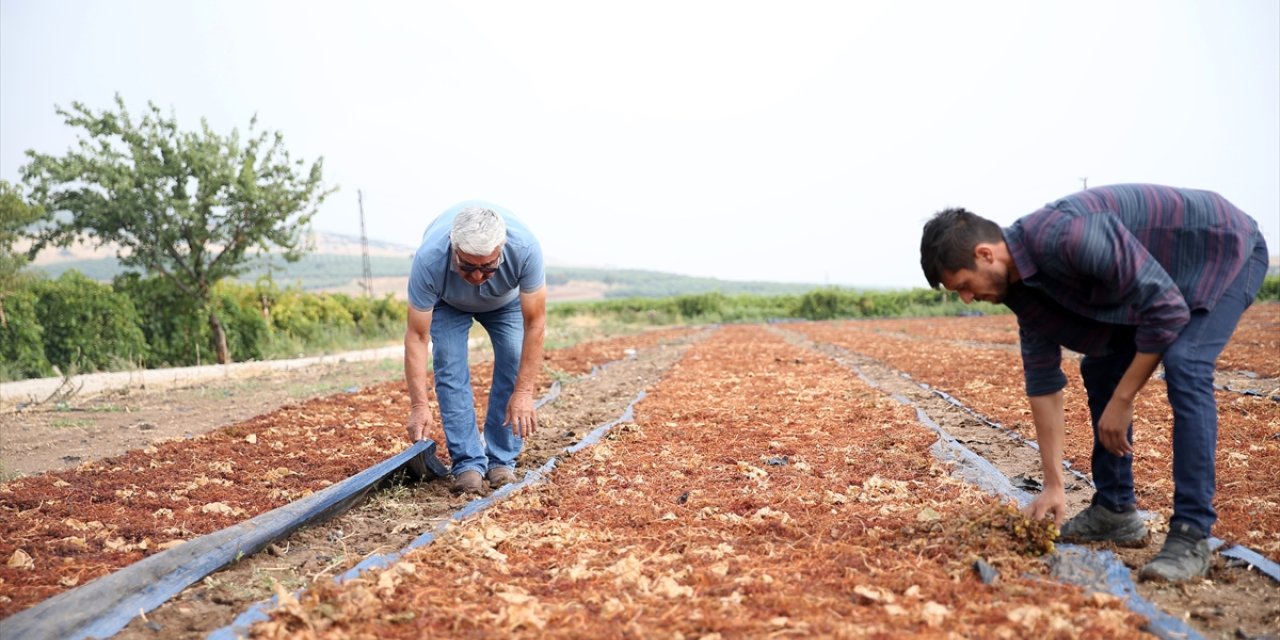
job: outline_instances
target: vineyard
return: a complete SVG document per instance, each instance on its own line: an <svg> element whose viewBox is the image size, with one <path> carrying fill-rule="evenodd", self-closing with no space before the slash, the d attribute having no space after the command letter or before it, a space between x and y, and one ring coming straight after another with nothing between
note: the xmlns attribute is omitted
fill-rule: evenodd
<svg viewBox="0 0 1280 640"><path fill-rule="evenodd" d="M542 427L520 460L523 483L474 500L449 494L446 480L417 483L398 473L350 511L281 539L192 584L160 606L132 618L115 637L475 637L995 637L1254 637L1280 630L1280 584L1237 556L1216 553L1210 579L1189 585L1133 584L1126 574L1156 553L1172 505L1168 405L1160 379L1150 381L1135 408L1135 474L1140 507L1149 513L1156 541L1144 549L1056 545L1052 526L1023 519L1015 505L1035 489L1039 471L1012 316L748 324L667 329L547 351ZM66 470L19 478L0 487L0 633L28 611L146 559L322 491L405 449L402 425L409 401L399 381L302 402L192 438L177 438ZM1275 562L1280 553L1280 412L1280 303L1252 307L1220 361L1217 528L1223 551L1245 549ZM1068 356L1066 459L1074 470L1088 472L1092 438L1076 361ZM1072 513L1091 495L1085 472L1068 487ZM473 364L473 379L488 380L488 363ZM481 412L488 399L479 387L475 403Z"/></svg>

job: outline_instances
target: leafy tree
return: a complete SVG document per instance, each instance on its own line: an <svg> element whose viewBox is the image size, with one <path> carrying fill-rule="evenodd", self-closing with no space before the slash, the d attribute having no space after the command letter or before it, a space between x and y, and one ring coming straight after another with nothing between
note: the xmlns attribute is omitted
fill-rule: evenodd
<svg viewBox="0 0 1280 640"><path fill-rule="evenodd" d="M56 108L68 125L80 129L78 147L59 157L27 151L30 161L23 169L23 178L33 189L33 197L55 216L39 233L33 252L49 244L65 246L77 239L115 245L121 264L164 277L207 312L219 364L228 362L227 341L212 290L220 280L241 274L252 257L278 247L288 261L297 261L307 249L306 230L319 205L334 189L322 185L322 157L307 168L303 160L292 161L279 132L255 134L256 116L250 121L248 140L244 142L235 128L227 137L214 132L203 119L199 132L180 132L174 115L165 116L152 102L141 120L133 120L118 94L115 110L94 111L75 101L70 110Z"/></svg>
<svg viewBox="0 0 1280 640"><path fill-rule="evenodd" d="M40 207L29 204L23 197L18 187L0 179L0 328L8 327L8 319L5 309L6 299L17 293L22 280L20 273L28 261L25 255L15 250L16 241L23 236L26 228L45 217L44 211Z"/></svg>

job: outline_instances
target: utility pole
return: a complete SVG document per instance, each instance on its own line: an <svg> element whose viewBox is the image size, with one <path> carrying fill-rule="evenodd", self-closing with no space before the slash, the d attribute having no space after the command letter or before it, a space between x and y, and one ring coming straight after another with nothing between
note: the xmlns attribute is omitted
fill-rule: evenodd
<svg viewBox="0 0 1280 640"><path fill-rule="evenodd" d="M366 297L372 297L372 285L371 266L363 207L363 203L362 190L357 190L360 218L363 276L362 284Z"/></svg>

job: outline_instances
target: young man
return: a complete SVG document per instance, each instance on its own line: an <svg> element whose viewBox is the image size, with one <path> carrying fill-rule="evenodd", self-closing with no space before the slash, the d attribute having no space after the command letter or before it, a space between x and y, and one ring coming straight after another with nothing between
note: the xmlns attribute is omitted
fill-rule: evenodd
<svg viewBox="0 0 1280 640"><path fill-rule="evenodd" d="M408 288L409 300L404 365L411 406L406 432L411 443L422 438L435 419L427 406L427 353L432 351L436 390L446 442L452 460L453 490L458 493L483 491L482 473L494 488L515 480L514 468L525 438L538 428L533 396L542 359L545 330L546 294L543 258L540 246L531 232L509 212L491 204L468 202L454 206L432 221L413 260ZM483 433L478 432L468 360L468 338L474 319L487 330L494 352L493 375Z"/></svg>
<svg viewBox="0 0 1280 640"><path fill-rule="evenodd" d="M1173 514L1162 550L1139 571L1142 579L1180 581L1205 575L1211 563L1206 540L1217 517L1213 507L1217 418L1213 379L1216 359L1260 288L1268 263L1268 249L1255 221L1216 193L1151 185L1118 185L1090 189L1062 198L1004 228L962 209L943 210L926 223L921 243L921 264L930 286L956 291L966 303L975 299L1007 305L1018 317L1025 380L1042 459L1045 489L1026 509L1031 517L1053 516L1065 540L1108 541L1131 546L1145 545L1147 531L1137 512L1132 473L1132 415L1134 399L1162 361L1173 415L1173 473L1175 488ZM1091 506L1064 523L1065 497L1061 466L1064 420L1062 389L1067 381L1060 368L1062 346L1085 355L1080 365L1093 425L1092 474L1096 489Z"/></svg>

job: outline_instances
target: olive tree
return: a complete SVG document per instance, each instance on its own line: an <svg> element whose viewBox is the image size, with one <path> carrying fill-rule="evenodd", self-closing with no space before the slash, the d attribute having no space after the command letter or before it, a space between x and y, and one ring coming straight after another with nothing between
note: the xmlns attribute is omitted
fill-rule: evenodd
<svg viewBox="0 0 1280 640"><path fill-rule="evenodd" d="M78 144L59 157L28 150L29 163L22 168L23 180L31 187L33 199L53 216L35 236L34 252L47 245L65 246L77 240L116 247L120 264L164 277L206 310L219 364L228 362L225 332L211 299L211 288L222 279L239 275L256 254L277 250L290 262L299 259L308 249L306 230L320 203L335 190L322 185L322 157L310 164L290 158L281 133L256 132L256 115L250 122L248 134L244 140L234 128L228 136L215 132L203 118L199 131L181 131L172 112L167 116L152 102L140 120L130 116L123 99L117 94L114 109L95 111L76 101L69 109L55 108L67 125L77 129Z"/></svg>

